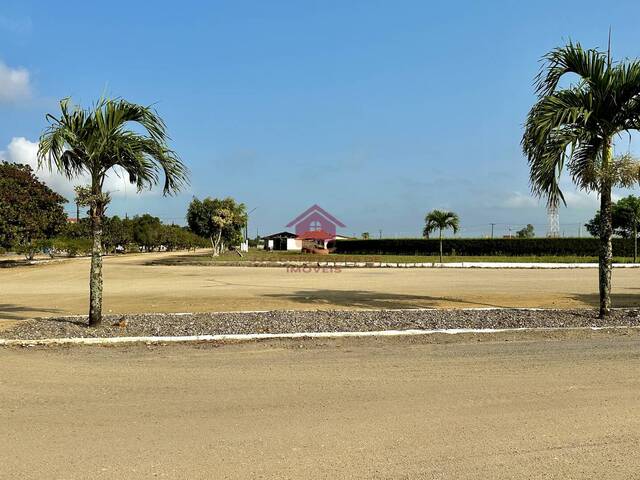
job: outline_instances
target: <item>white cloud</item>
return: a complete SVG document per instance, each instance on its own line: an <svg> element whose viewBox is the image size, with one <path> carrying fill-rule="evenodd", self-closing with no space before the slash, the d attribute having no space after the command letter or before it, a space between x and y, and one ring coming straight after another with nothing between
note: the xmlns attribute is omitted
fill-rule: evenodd
<svg viewBox="0 0 640 480"><path fill-rule="evenodd" d="M568 208L579 210L584 209L595 210L599 208L599 198L596 192L587 192L580 190L575 190L575 186L570 185L562 187L563 194ZM539 200L529 195L522 194L521 192L513 192L506 200L502 202L501 206L506 208L521 209L528 208L543 207L547 206L545 200ZM622 197L614 192L611 200L616 201Z"/></svg>
<svg viewBox="0 0 640 480"><path fill-rule="evenodd" d="M595 192L573 191L563 191L564 196L567 206L567 207L580 209L582 208L597 209L599 206L599 202L597 194Z"/></svg>
<svg viewBox="0 0 640 480"><path fill-rule="evenodd" d="M503 207L510 208L533 208L538 206L539 202L535 199L529 195L523 194L519 192L513 192L502 204Z"/></svg>
<svg viewBox="0 0 640 480"><path fill-rule="evenodd" d="M30 165L35 172L38 178L54 190L64 196L71 202L74 195L73 187L76 185L86 185L90 183L87 175L83 175L71 180L60 174L54 171L49 171L48 167L44 166L38 170L37 152L38 150L38 144L23 137L14 137L9 144L6 151L0 151L0 160ZM104 191L111 193L113 197L122 197L137 193L135 185L129 183L126 176L118 174L113 170L105 181L104 187ZM146 191L143 193L157 193L154 191Z"/></svg>
<svg viewBox="0 0 640 480"><path fill-rule="evenodd" d="M10 103L19 100L29 98L31 94L30 77L29 72L23 68L17 68L13 69L9 67L0 60L0 103Z"/></svg>

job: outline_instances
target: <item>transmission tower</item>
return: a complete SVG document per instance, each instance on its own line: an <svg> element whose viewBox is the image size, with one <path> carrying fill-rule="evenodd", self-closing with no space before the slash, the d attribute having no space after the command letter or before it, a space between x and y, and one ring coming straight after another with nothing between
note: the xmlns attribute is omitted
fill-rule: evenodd
<svg viewBox="0 0 640 480"><path fill-rule="evenodd" d="M547 207L548 220L548 224L547 237L552 238L556 238L560 236L559 214L557 205L551 205Z"/></svg>

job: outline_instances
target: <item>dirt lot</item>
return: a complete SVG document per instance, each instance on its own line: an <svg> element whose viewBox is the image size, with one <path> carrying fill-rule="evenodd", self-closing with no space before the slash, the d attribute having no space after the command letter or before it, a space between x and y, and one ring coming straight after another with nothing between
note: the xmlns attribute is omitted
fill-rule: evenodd
<svg viewBox="0 0 640 480"><path fill-rule="evenodd" d="M434 339L312 341L222 346L196 346L45 349L0 349L0 422L0 461L2 478L97 479L321 478L414 479L477 478L638 479L640 433L640 334L629 330L624 334L585 333L558 341L523 334L498 336L487 342L473 337L443 338L447 344L433 344Z"/></svg>
<svg viewBox="0 0 640 480"><path fill-rule="evenodd" d="M158 265L156 260L169 257L174 254L152 254L105 258L105 313L146 312L187 312L266 309L368 308L445 307L468 307L479 306L582 307L595 304L597 291L597 271L592 269L558 270L403 269L343 269L338 273L293 273L281 268ZM38 316L53 316L85 313L88 301L88 259L76 259L43 265L0 269L0 320L17 320ZM614 272L614 304L618 306L637 306L640 302L640 270L621 269Z"/></svg>

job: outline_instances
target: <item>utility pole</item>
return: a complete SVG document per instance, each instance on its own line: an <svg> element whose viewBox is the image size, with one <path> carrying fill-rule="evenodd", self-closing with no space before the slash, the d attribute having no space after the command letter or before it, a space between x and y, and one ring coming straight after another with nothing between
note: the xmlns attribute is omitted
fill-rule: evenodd
<svg viewBox="0 0 640 480"><path fill-rule="evenodd" d="M379 229L379 238L382 239L382 229Z"/></svg>
<svg viewBox="0 0 640 480"><path fill-rule="evenodd" d="M245 240L248 241L248 227L249 215L259 207L254 207L253 209L248 212L247 213L247 219L245 225Z"/></svg>
<svg viewBox="0 0 640 480"><path fill-rule="evenodd" d="M495 238L494 237L494 227L496 224L494 223L489 224L491 225L491 239Z"/></svg>

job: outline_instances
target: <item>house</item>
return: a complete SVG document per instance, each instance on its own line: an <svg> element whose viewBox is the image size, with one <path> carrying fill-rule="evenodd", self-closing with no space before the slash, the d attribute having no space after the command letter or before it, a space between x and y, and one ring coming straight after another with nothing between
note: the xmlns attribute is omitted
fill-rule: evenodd
<svg viewBox="0 0 640 480"><path fill-rule="evenodd" d="M276 250L281 251L285 250L290 251L302 251L302 240L297 238L297 234L286 231L282 231L268 236L263 237L265 250Z"/></svg>
<svg viewBox="0 0 640 480"><path fill-rule="evenodd" d="M310 232L322 231L332 239L336 237L337 227L345 228L347 226L316 204L315 204L287 224L287 228L295 227L295 232L298 238Z"/></svg>
<svg viewBox="0 0 640 480"><path fill-rule="evenodd" d="M327 249L329 242L336 239L338 226L342 228L346 227L343 223L316 204L314 204L286 225L288 229L294 227L295 233L285 231L277 233L264 237L266 250L279 250L300 251L304 248L312 251L316 248L323 249Z"/></svg>
<svg viewBox="0 0 640 480"><path fill-rule="evenodd" d="M302 240L302 247L311 251L317 248L322 249L327 249L329 242L335 239L335 234L332 234L323 230L315 230L313 231L307 231L300 235L298 238Z"/></svg>

